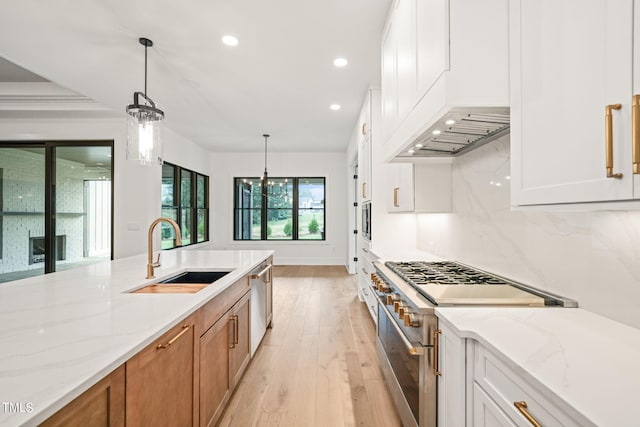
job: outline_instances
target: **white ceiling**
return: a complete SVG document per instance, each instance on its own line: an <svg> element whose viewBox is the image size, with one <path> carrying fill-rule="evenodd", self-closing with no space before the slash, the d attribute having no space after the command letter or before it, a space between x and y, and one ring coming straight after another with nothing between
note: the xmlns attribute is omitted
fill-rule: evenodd
<svg viewBox="0 0 640 427"><path fill-rule="evenodd" d="M0 2L0 56L61 86L86 96L124 114L125 105L132 103L133 91L144 91L144 47L137 42L139 37L149 37L155 44L148 52L148 94L166 114L165 125L195 142L213 151L261 151L264 147L263 133L270 133L269 151L344 151L355 125L368 86L380 86L380 35L391 0L274 0L270 1L248 0L61 0L55 1L23 0ZM239 38L239 45L233 48L221 44L221 36L231 34ZM333 59L340 56L347 58L350 64L341 69L332 66ZM338 112L328 109L333 102L343 106Z"/></svg>

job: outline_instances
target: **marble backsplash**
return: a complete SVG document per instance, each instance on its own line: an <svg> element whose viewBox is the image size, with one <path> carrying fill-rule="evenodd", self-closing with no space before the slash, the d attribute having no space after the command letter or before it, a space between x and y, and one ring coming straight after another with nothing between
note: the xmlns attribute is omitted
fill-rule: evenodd
<svg viewBox="0 0 640 427"><path fill-rule="evenodd" d="M512 210L510 203L510 160L509 137L506 136L456 159L453 166L453 214L417 214L417 248L445 258L455 260L543 289L577 300L581 307L640 329L640 211L562 211Z"/></svg>

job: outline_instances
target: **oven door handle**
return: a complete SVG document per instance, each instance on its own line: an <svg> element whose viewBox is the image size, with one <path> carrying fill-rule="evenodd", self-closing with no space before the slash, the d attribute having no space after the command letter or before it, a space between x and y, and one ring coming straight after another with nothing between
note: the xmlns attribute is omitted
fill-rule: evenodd
<svg viewBox="0 0 640 427"><path fill-rule="evenodd" d="M383 310L398 334L406 348L409 354L414 355L424 355L424 348L418 343L413 343L409 341L406 337L404 333L394 320L392 316L386 306L381 303L378 304Z"/></svg>

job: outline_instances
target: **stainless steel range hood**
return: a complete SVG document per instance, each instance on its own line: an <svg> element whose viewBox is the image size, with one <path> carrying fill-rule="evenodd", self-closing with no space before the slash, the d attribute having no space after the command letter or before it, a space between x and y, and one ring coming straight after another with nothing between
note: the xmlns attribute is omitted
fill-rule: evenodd
<svg viewBox="0 0 640 427"><path fill-rule="evenodd" d="M399 153L396 158L407 159L421 157L453 157L458 156L508 133L510 129L510 107L454 107L437 120Z"/></svg>

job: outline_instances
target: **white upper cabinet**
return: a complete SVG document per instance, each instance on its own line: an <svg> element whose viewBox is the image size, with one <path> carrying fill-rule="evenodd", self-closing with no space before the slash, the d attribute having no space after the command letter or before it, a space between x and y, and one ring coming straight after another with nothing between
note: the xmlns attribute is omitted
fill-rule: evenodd
<svg viewBox="0 0 640 427"><path fill-rule="evenodd" d="M362 202L371 201L372 195L372 139L379 133L378 126L375 122L379 120L380 113L375 110L379 109L380 101L380 97L379 90L370 89L367 94L362 106L356 131L358 135L358 165L359 201Z"/></svg>
<svg viewBox="0 0 640 427"><path fill-rule="evenodd" d="M547 0L529 1L515 0L510 3L511 131L512 205L534 205L631 200L640 198L640 181L633 175L632 156L632 95L640 92L638 67L633 68L633 60L638 61L638 53L634 59L633 49L638 50L638 43L634 43L634 5L632 0L609 1L605 0Z"/></svg>
<svg viewBox="0 0 640 427"><path fill-rule="evenodd" d="M358 153L358 177L360 193L360 202L371 201L372 190L371 167L372 169L371 158L372 153L371 150L371 139L370 135L366 135L364 140L359 144Z"/></svg>
<svg viewBox="0 0 640 427"><path fill-rule="evenodd" d="M385 164L386 180L385 201L388 212L444 213L452 211L452 181L451 168L452 162L448 159L435 159L424 163L393 163Z"/></svg>
<svg viewBox="0 0 640 427"><path fill-rule="evenodd" d="M509 102L508 79L508 0L396 0L390 11L382 39L382 119L384 150L383 157L387 161L395 157L454 106L476 107L507 107Z"/></svg>

